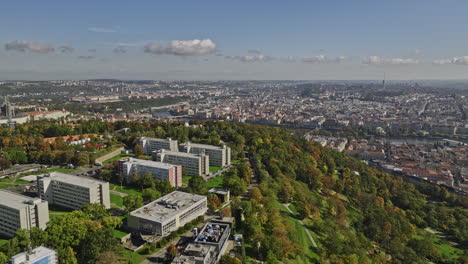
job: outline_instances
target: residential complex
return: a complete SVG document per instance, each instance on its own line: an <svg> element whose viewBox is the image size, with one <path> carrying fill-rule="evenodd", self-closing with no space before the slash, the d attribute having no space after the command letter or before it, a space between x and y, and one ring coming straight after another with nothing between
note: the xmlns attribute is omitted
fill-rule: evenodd
<svg viewBox="0 0 468 264"><path fill-rule="evenodd" d="M158 161L177 165L181 165L188 176L205 175L209 174L209 161L210 159L208 155L202 154L195 154L180 152L168 151L162 148L156 155L157 162Z"/></svg>
<svg viewBox="0 0 468 264"><path fill-rule="evenodd" d="M182 166L159 162L139 159L131 158L126 159L128 160L121 160L119 163L119 168L125 178L127 179L133 174L137 173L141 176L148 174L148 173L152 175L154 179L161 180L168 180L172 186L177 187L182 185Z"/></svg>
<svg viewBox="0 0 468 264"><path fill-rule="evenodd" d="M231 148L225 145L217 146L187 142L187 143L180 144L180 150L187 153L198 154L205 154L209 156L209 165L212 166L222 167L230 165L231 161Z"/></svg>
<svg viewBox="0 0 468 264"><path fill-rule="evenodd" d="M170 138L164 139L156 138L142 137L138 139L138 144L142 146L145 155L153 155L155 151L156 152L160 150L167 150L177 152L178 150L178 145L177 140L173 140Z"/></svg>
<svg viewBox="0 0 468 264"><path fill-rule="evenodd" d="M30 251L21 253L14 256L11 259L7 264L55 264L59 263L58 260L57 254L54 250L41 246Z"/></svg>
<svg viewBox="0 0 468 264"><path fill-rule="evenodd" d="M29 229L33 227L37 227L45 230L46 225L49 220L48 202L44 201L39 198L33 198L3 190L0 190L0 234L7 237L13 237L18 229Z"/></svg>
<svg viewBox="0 0 468 264"><path fill-rule="evenodd" d="M174 191L130 213L127 219L129 229L146 234L165 236L181 227L200 216L204 215L207 211L207 198L204 196L178 191Z"/></svg>
<svg viewBox="0 0 468 264"><path fill-rule="evenodd" d="M52 173L37 177L37 187L39 196L50 203L72 209L80 209L84 206L91 203L96 203L103 204L106 208L110 208L110 202L109 183L90 178L80 177L58 172L52 172Z"/></svg>

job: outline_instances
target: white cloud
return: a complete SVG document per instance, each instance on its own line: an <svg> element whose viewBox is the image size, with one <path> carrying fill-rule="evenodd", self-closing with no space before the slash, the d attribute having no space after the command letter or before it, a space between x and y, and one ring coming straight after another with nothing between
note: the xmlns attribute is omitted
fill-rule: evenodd
<svg viewBox="0 0 468 264"><path fill-rule="evenodd" d="M363 59L362 63L372 65L381 65L385 64L394 65L402 65L417 64L420 62L416 59L410 58L385 58L378 56L370 56L364 59Z"/></svg>
<svg viewBox="0 0 468 264"><path fill-rule="evenodd" d="M16 41L11 41L5 44L5 49L8 51L13 51L26 52L26 51L38 53L49 53L54 51L55 49L52 45L44 43L41 43L29 41L20 41L14 40Z"/></svg>
<svg viewBox="0 0 468 264"><path fill-rule="evenodd" d="M210 39L194 39L192 40L173 40L166 44L150 43L145 46L145 52L155 54L166 54L182 56L204 55L216 52L217 45Z"/></svg>
<svg viewBox="0 0 468 264"><path fill-rule="evenodd" d="M247 55L245 56L225 56L225 59L232 60L237 60L243 62L264 62L271 61L275 58L269 56L261 55Z"/></svg>
<svg viewBox="0 0 468 264"><path fill-rule="evenodd" d="M461 56L459 57L455 57L444 59L434 60L433 63L436 64L442 65L447 64L464 65L468 65L468 56Z"/></svg>
<svg viewBox="0 0 468 264"><path fill-rule="evenodd" d="M117 30L110 28L95 27L91 27L87 29L88 31L98 33L113 33L117 32Z"/></svg>
<svg viewBox="0 0 468 264"><path fill-rule="evenodd" d="M346 57L342 56L337 57L335 58L331 58L325 55L320 55L316 56L309 56L303 57L302 56L301 61L305 63L320 64L339 63L340 63L346 59Z"/></svg>

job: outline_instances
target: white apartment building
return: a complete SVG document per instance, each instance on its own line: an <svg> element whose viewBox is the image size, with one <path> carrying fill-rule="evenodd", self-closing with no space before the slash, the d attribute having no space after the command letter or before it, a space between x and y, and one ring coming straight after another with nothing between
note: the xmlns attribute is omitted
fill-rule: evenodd
<svg viewBox="0 0 468 264"><path fill-rule="evenodd" d="M173 140L170 138L164 139L156 138L144 137L140 137L138 140L138 144L142 146L145 155L153 155L155 151L156 152L163 149L176 152L178 151L178 145L177 140Z"/></svg>
<svg viewBox="0 0 468 264"><path fill-rule="evenodd" d="M200 154L204 153L209 156L209 165L212 166L223 167L227 166L231 164L231 148L225 145L217 146L187 142L187 143L180 144L180 151L187 152L185 153Z"/></svg>
<svg viewBox="0 0 468 264"><path fill-rule="evenodd" d="M200 216L204 215L207 211L207 199L205 196L178 191L174 191L130 213L127 219L128 223L128 227L132 230L141 232L147 234L165 236L181 227Z"/></svg>
<svg viewBox="0 0 468 264"><path fill-rule="evenodd" d="M56 264L58 263L58 259L57 254L54 250L41 246L40 246L28 252L24 252L16 255L12 257L8 264Z"/></svg>
<svg viewBox="0 0 468 264"><path fill-rule="evenodd" d="M138 173L141 177L149 173L153 176L154 179L161 180L168 180L172 186L177 187L182 185L182 166L166 163L146 160L131 158L126 159L128 160L120 160L119 165L120 170L125 178L127 179L133 174Z"/></svg>
<svg viewBox="0 0 468 264"><path fill-rule="evenodd" d="M181 152L177 152L169 151L162 149L156 155L156 159L161 162L173 164L182 166L183 170L185 170L188 176L206 175L209 174L209 156L202 154L194 154Z"/></svg>
<svg viewBox="0 0 468 264"><path fill-rule="evenodd" d="M33 198L3 190L0 190L0 234L9 237L13 237L18 229L29 229L33 227L37 227L42 229L46 229L46 225L49 220L48 202L44 201L39 198Z"/></svg>
<svg viewBox="0 0 468 264"><path fill-rule="evenodd" d="M80 177L58 172L52 172L52 173L37 177L37 187L39 196L50 203L72 209L80 209L87 204L96 203L103 204L106 208L110 208L110 202L109 183L106 182L84 177Z"/></svg>

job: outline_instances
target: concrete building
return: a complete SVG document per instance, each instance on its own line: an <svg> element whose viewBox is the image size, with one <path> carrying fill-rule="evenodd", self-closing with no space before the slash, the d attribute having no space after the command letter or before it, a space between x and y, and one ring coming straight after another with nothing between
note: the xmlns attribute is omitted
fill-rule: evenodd
<svg viewBox="0 0 468 264"><path fill-rule="evenodd" d="M212 166L222 167L227 166L231 164L231 148L225 145L221 146L215 146L203 144L197 144L188 142L186 143L180 144L180 151L188 153L197 154L201 154L203 153L209 156L209 165Z"/></svg>
<svg viewBox="0 0 468 264"><path fill-rule="evenodd" d="M56 264L58 263L58 259L57 254L54 250L41 246L40 246L28 252L24 252L16 255L12 257L8 264Z"/></svg>
<svg viewBox="0 0 468 264"><path fill-rule="evenodd" d="M172 264L212 264L217 263L222 255L224 255L228 244L227 243L231 233L231 227L232 223L224 222L225 221L212 220L205 225L201 230L202 231L195 230L195 239L193 242L189 243L185 250L172 261Z"/></svg>
<svg viewBox="0 0 468 264"><path fill-rule="evenodd" d="M119 165L120 170L125 178L128 179L132 174L137 173L141 176L143 176L149 173L153 176L154 179L161 180L168 180L172 186L177 187L182 185L182 166L159 162L139 159L131 158L126 159L128 160L120 160Z"/></svg>
<svg viewBox="0 0 468 264"><path fill-rule="evenodd" d="M174 191L130 213L127 219L129 229L146 234L165 236L181 227L200 216L204 215L207 211L207 198L204 196L178 191Z"/></svg>
<svg viewBox="0 0 468 264"><path fill-rule="evenodd" d="M46 229L46 225L49 220L48 202L44 201L39 198L33 198L3 190L0 190L0 234L9 237L13 237L18 229L29 229L33 227L37 227L42 229Z"/></svg>
<svg viewBox="0 0 468 264"><path fill-rule="evenodd" d="M194 154L181 152L177 152L169 151L162 149L156 155L156 160L161 162L173 164L177 165L181 165L186 172L188 177L189 176L205 175L209 174L209 161L210 159L208 155L202 154Z"/></svg>
<svg viewBox="0 0 468 264"><path fill-rule="evenodd" d="M92 178L80 177L58 172L52 172L52 173L37 177L37 187L39 196L50 203L72 209L80 209L87 204L96 203L103 204L106 208L110 208L110 202L109 183L93 179Z"/></svg>
<svg viewBox="0 0 468 264"><path fill-rule="evenodd" d="M177 140L172 140L171 138L163 139L158 138L140 137L138 140L138 144L142 146L145 155L153 155L155 151L156 152L163 149L176 152L178 151L178 145Z"/></svg>

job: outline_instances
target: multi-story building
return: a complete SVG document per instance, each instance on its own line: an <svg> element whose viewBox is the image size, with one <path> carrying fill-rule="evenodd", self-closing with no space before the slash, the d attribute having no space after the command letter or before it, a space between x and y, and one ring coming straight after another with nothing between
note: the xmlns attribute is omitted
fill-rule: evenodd
<svg viewBox="0 0 468 264"><path fill-rule="evenodd" d="M80 177L58 172L52 172L52 173L37 177L37 187L39 196L50 203L72 209L80 209L87 204L96 203L103 204L106 208L110 208L110 202L109 183L93 179L92 178Z"/></svg>
<svg viewBox="0 0 468 264"><path fill-rule="evenodd" d="M163 149L176 152L178 151L178 145L177 140L172 140L171 138L163 139L158 138L140 137L138 140L138 144L142 146L145 155L151 155L158 151Z"/></svg>
<svg viewBox="0 0 468 264"><path fill-rule="evenodd" d="M188 176L205 175L209 174L209 161L210 159L208 155L202 154L194 154L181 152L177 152L169 151L162 149L156 155L157 162L158 161L177 165L181 165Z"/></svg>
<svg viewBox="0 0 468 264"><path fill-rule="evenodd" d="M133 174L137 173L141 176L148 174L148 173L152 175L154 179L161 180L168 180L172 186L177 187L182 185L182 166L159 162L139 159L131 158L126 159L128 160L121 160L119 163L120 170L125 178L127 179Z"/></svg>
<svg viewBox="0 0 468 264"><path fill-rule="evenodd" d="M181 227L200 216L204 215L207 211L207 199L205 196L189 193L177 191L174 191L130 213L127 219L128 228L132 230L147 234L165 236Z"/></svg>
<svg viewBox="0 0 468 264"><path fill-rule="evenodd" d="M197 144L188 142L186 143L180 144L180 151L187 152L185 153L199 154L203 153L209 156L209 165L212 166L222 167L230 165L231 161L231 148L225 145L221 146L215 146L203 144Z"/></svg>
<svg viewBox="0 0 468 264"><path fill-rule="evenodd" d="M14 256L11 259L7 264L56 264L58 263L58 259L57 254L54 250L41 246L30 251L21 253Z"/></svg>
<svg viewBox="0 0 468 264"><path fill-rule="evenodd" d="M18 229L29 229L33 227L37 227L42 229L46 229L46 225L49 220L48 202L44 201L39 198L33 198L3 190L0 190L0 234L9 237L13 237Z"/></svg>

